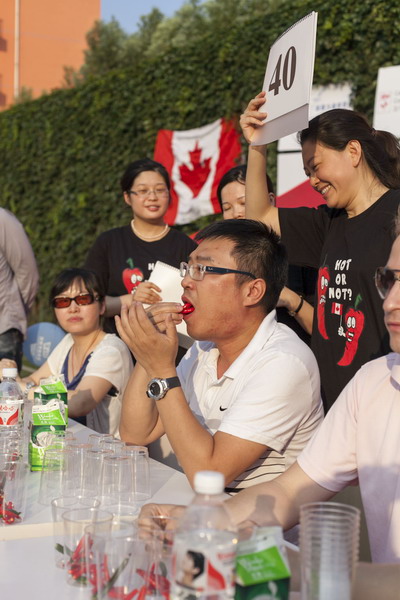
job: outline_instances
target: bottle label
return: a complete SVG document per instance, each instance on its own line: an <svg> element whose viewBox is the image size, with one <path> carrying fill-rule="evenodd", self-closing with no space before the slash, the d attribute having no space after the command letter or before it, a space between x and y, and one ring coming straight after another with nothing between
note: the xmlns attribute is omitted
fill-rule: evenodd
<svg viewBox="0 0 400 600"><path fill-rule="evenodd" d="M4 401L0 401L0 426L13 426L18 425L22 418L21 403L19 400L13 401L10 400L6 401L2 400Z"/></svg>
<svg viewBox="0 0 400 600"><path fill-rule="evenodd" d="M236 546L231 533L221 531L211 536L207 536L202 540L198 537L194 540L187 536L176 536L174 542L173 577L173 599L188 600L205 596L212 597L233 597L234 591L234 574L235 552Z"/></svg>

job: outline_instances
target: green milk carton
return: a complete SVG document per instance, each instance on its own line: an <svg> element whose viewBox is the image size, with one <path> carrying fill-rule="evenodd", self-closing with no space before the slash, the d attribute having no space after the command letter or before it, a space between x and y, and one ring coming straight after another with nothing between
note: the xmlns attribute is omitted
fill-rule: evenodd
<svg viewBox="0 0 400 600"><path fill-rule="evenodd" d="M58 376L52 376L46 379L42 379L40 382L40 386L34 393L34 402L40 404L46 404L54 399L64 402L64 406L67 423L68 423L68 392L64 382L63 375Z"/></svg>
<svg viewBox="0 0 400 600"><path fill-rule="evenodd" d="M29 462L31 471L37 471L42 470L44 452L66 428L67 424L66 414L63 402L56 399L52 399L47 404L41 405L34 405L32 408L32 420L29 445Z"/></svg>
<svg viewBox="0 0 400 600"><path fill-rule="evenodd" d="M239 541L236 560L236 577L235 600L288 600L289 596L290 572L281 526L256 528L251 538L240 542Z"/></svg>

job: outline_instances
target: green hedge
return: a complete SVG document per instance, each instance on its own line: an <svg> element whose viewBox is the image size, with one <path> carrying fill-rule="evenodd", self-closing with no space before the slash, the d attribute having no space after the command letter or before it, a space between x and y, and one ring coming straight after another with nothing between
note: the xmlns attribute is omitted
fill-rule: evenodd
<svg viewBox="0 0 400 600"><path fill-rule="evenodd" d="M186 129L203 125L223 116L237 119L251 97L261 88L270 45L287 27L312 10L319 11L317 47L314 84L324 84L348 81L353 85L355 107L371 118L378 67L400 63L398 2L366 1L352 3L342 0L308 1L214 0L201 7L191 3L191 19L163 21L152 38L152 44L129 68L114 70L71 89L58 90L37 100L20 104L0 114L0 184L2 205L13 211L24 224L31 240L41 272L41 289L33 321L52 318L47 305L47 295L54 275L63 267L81 264L89 247L100 232L127 222L130 216L119 191L119 179L126 164L139 157L152 156L156 134L160 128ZM273 147L270 158L272 175L275 168ZM199 222L183 228L189 232L198 228Z"/></svg>

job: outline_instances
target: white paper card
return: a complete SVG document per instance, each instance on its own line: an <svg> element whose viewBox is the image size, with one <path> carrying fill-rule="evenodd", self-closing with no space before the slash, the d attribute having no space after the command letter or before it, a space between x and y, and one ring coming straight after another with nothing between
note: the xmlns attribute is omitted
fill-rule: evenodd
<svg viewBox="0 0 400 600"><path fill-rule="evenodd" d="M308 110L310 99L314 66L317 23L317 12L312 12L293 25L280 36L272 46L270 51L262 90L267 92L267 101L261 109L269 114L264 125L255 131L251 144L256 145L268 144L284 136L304 128L308 125Z"/></svg>
<svg viewBox="0 0 400 600"><path fill-rule="evenodd" d="M181 284L182 278L178 269L161 261L157 261L153 270L152 271L148 280L154 283L162 289L161 295L163 302L176 302L181 303L181 298L183 291ZM179 339L179 344L181 347L188 348L192 345L194 340L187 334L186 324L183 320L177 327Z"/></svg>

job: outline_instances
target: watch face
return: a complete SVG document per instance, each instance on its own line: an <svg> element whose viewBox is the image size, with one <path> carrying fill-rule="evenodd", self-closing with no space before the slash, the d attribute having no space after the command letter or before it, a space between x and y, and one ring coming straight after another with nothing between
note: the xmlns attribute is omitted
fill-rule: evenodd
<svg viewBox="0 0 400 600"><path fill-rule="evenodd" d="M149 391L152 396L158 396L162 391L160 384L156 381L153 381L149 386Z"/></svg>

